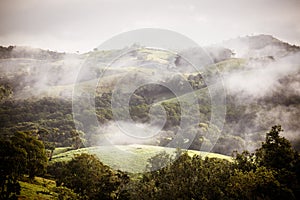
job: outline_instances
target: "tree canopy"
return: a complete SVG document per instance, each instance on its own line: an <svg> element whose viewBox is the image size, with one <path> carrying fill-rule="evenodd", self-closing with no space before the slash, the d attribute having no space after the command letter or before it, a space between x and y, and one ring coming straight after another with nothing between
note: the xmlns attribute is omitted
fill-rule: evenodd
<svg viewBox="0 0 300 200"><path fill-rule="evenodd" d="M80 194L83 198L94 199L115 199L119 194L119 189L122 185L127 183L129 181L129 177L121 172L116 172L111 169L107 166L102 163L98 158L93 155L86 154L82 154L77 156L69 162L64 165L61 169L61 173L59 176L57 181L58 185L63 185L74 190L76 193Z"/></svg>

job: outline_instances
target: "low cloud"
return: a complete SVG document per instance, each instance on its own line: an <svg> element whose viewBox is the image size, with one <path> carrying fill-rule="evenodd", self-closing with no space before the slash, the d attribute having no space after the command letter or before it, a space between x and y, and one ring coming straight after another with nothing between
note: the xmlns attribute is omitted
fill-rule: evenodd
<svg viewBox="0 0 300 200"><path fill-rule="evenodd" d="M101 128L98 129L98 145L119 145L140 144L154 145L158 143L157 138L160 136L159 131L156 136L151 136L151 134L148 138L144 133L148 130L152 130L156 129L147 124L138 123L122 122L122 127L121 127L117 124L120 122L111 122L105 125L101 125ZM136 130L143 130L143 132L139 131Z"/></svg>

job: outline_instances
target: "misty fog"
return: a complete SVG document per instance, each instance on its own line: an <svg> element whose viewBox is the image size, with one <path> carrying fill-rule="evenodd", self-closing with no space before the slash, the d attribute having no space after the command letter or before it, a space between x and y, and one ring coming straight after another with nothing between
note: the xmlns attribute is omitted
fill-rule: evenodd
<svg viewBox="0 0 300 200"><path fill-rule="evenodd" d="M264 134L273 124L281 124L285 130L284 136L291 140L295 146L299 146L300 137L298 120L300 107L300 48L281 41L271 36L265 35L233 39L210 47L205 47L202 51L211 59L206 59L204 55L196 55L197 49L185 49L175 54L165 51L146 48L137 44L120 50L102 51L95 50L84 54L78 54L58 53L25 47L14 47L10 53L6 53L0 61L1 82L11 84L13 91L13 99L17 100L34 98L51 97L66 99L71 101L74 90L74 86L79 85L83 93L96 87L99 94L112 92L118 81L123 80L125 75L131 78L124 82L124 87L133 81L132 77L137 77L136 74L152 77L162 83L175 81L174 74L181 73L182 77L187 77L196 72L184 59L191 59L193 64L213 66L219 70L211 72L207 68L209 73L219 73L219 79L222 83L227 95L227 112L241 112L238 120L226 120L218 142L225 141L224 145L217 143L218 151L228 153L235 149L241 150L245 149L254 150L264 138ZM162 130L155 136L142 140L132 136L136 134L146 134L147 130L158 129L147 122L136 121L125 122L126 127L139 127L138 131L128 134L119 127L117 121L110 121L100 124L93 137L91 144L96 145L138 144L161 145L161 138L168 141L175 137L177 128ZM144 87L135 98L139 101L146 102L155 105L167 101L175 96L158 87L156 93L149 88ZM123 56L111 63L116 56L125 52ZM194 127L195 131L201 133L199 127ZM200 121L204 123L209 125L209 121ZM140 133L139 130L145 130L145 133ZM129 72L134 74L128 76Z"/></svg>

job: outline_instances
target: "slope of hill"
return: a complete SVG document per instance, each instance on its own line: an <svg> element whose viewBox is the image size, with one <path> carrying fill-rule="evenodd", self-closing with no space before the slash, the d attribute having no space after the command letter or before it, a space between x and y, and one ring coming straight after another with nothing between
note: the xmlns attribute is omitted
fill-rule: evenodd
<svg viewBox="0 0 300 200"><path fill-rule="evenodd" d="M225 46L230 49L234 52L236 57L250 58L254 58L269 57L278 58L286 56L292 53L299 52L300 48L300 47L293 45L287 43L279 40L270 35L266 35L262 34L261 35L249 36L237 38L226 41L220 45Z"/></svg>
<svg viewBox="0 0 300 200"><path fill-rule="evenodd" d="M85 153L93 154L97 155L102 162L107 165L113 168L128 172L135 173L144 172L147 164L147 160L152 157L159 153L164 152L171 154L175 153L176 149L156 146L146 145L141 145L134 144L130 145L126 145L104 146L98 146L73 150L58 154L54 155L50 163L50 165L56 162L68 161L78 154ZM225 159L231 161L232 157L219 154L207 152L203 152L194 150L188 150L188 154L191 156L196 155L200 155L204 158L207 157L212 158L216 158Z"/></svg>
<svg viewBox="0 0 300 200"><path fill-rule="evenodd" d="M20 181L21 191L20 196L19 194L18 199L41 199L45 200L58 199L58 195L55 191L54 193L54 189L56 186L55 181L43 178L37 177L36 177L34 181L34 182L31 183L27 181Z"/></svg>

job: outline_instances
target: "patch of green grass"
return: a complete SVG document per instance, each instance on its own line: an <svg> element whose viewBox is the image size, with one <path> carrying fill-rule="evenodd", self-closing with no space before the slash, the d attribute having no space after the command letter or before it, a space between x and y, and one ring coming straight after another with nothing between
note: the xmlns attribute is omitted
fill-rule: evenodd
<svg viewBox="0 0 300 200"><path fill-rule="evenodd" d="M70 151L53 156L51 163L66 161L71 160L76 155L84 153L94 154L94 155L98 156L101 161L105 164L115 169L132 173L144 172L147 164L148 159L158 154L159 153L164 151L172 155L177 149L164 147L147 145L141 145L133 144L131 145L126 145L104 146L99 146L79 149ZM192 150L188 150L188 154L192 156L196 154L205 157L211 157L229 160L232 160L232 158L228 156L223 155L214 153L203 152Z"/></svg>
<svg viewBox="0 0 300 200"><path fill-rule="evenodd" d="M58 194L52 191L56 186L55 181L38 177L36 177L32 183L25 180L24 181L20 181L21 190L21 194L18 197L18 199L23 199L42 200L48 200L57 199Z"/></svg>
<svg viewBox="0 0 300 200"><path fill-rule="evenodd" d="M198 96L204 96L204 97L209 95L209 91L207 87L201 89L195 90L189 93L187 93L178 97L175 97L171 98L161 101L155 103L154 106L158 105L164 102L165 103L176 103L177 101L182 102L193 102L193 100L197 99Z"/></svg>
<svg viewBox="0 0 300 200"><path fill-rule="evenodd" d="M217 63L216 64L217 69L224 73L227 72L227 73L235 70L239 70L243 69L243 68L245 65L247 61L245 59L237 58L233 58Z"/></svg>
<svg viewBox="0 0 300 200"><path fill-rule="evenodd" d="M224 159L229 161L233 161L233 158L229 156L216 153L207 152L192 150L188 150L188 154L191 156L197 155L201 155L204 159L205 157L212 158Z"/></svg>
<svg viewBox="0 0 300 200"><path fill-rule="evenodd" d="M53 151L53 155L56 155L67 152L68 151L72 150L72 147L58 147L60 148L55 148L54 153Z"/></svg>
<svg viewBox="0 0 300 200"><path fill-rule="evenodd" d="M161 50L147 48L145 49L140 49L140 52L147 54L146 59L146 60L151 61L155 61L160 63L165 64L169 63L168 59L169 59L171 55L170 52L165 51Z"/></svg>
<svg viewBox="0 0 300 200"><path fill-rule="evenodd" d="M218 73L216 72L220 72L223 74L229 73L236 70L243 70L247 63L247 61L246 59L238 58L231 58L211 65L205 66L206 71L201 70L196 72L183 74L186 78L190 75L196 75L199 73L206 73L206 75L214 75Z"/></svg>

